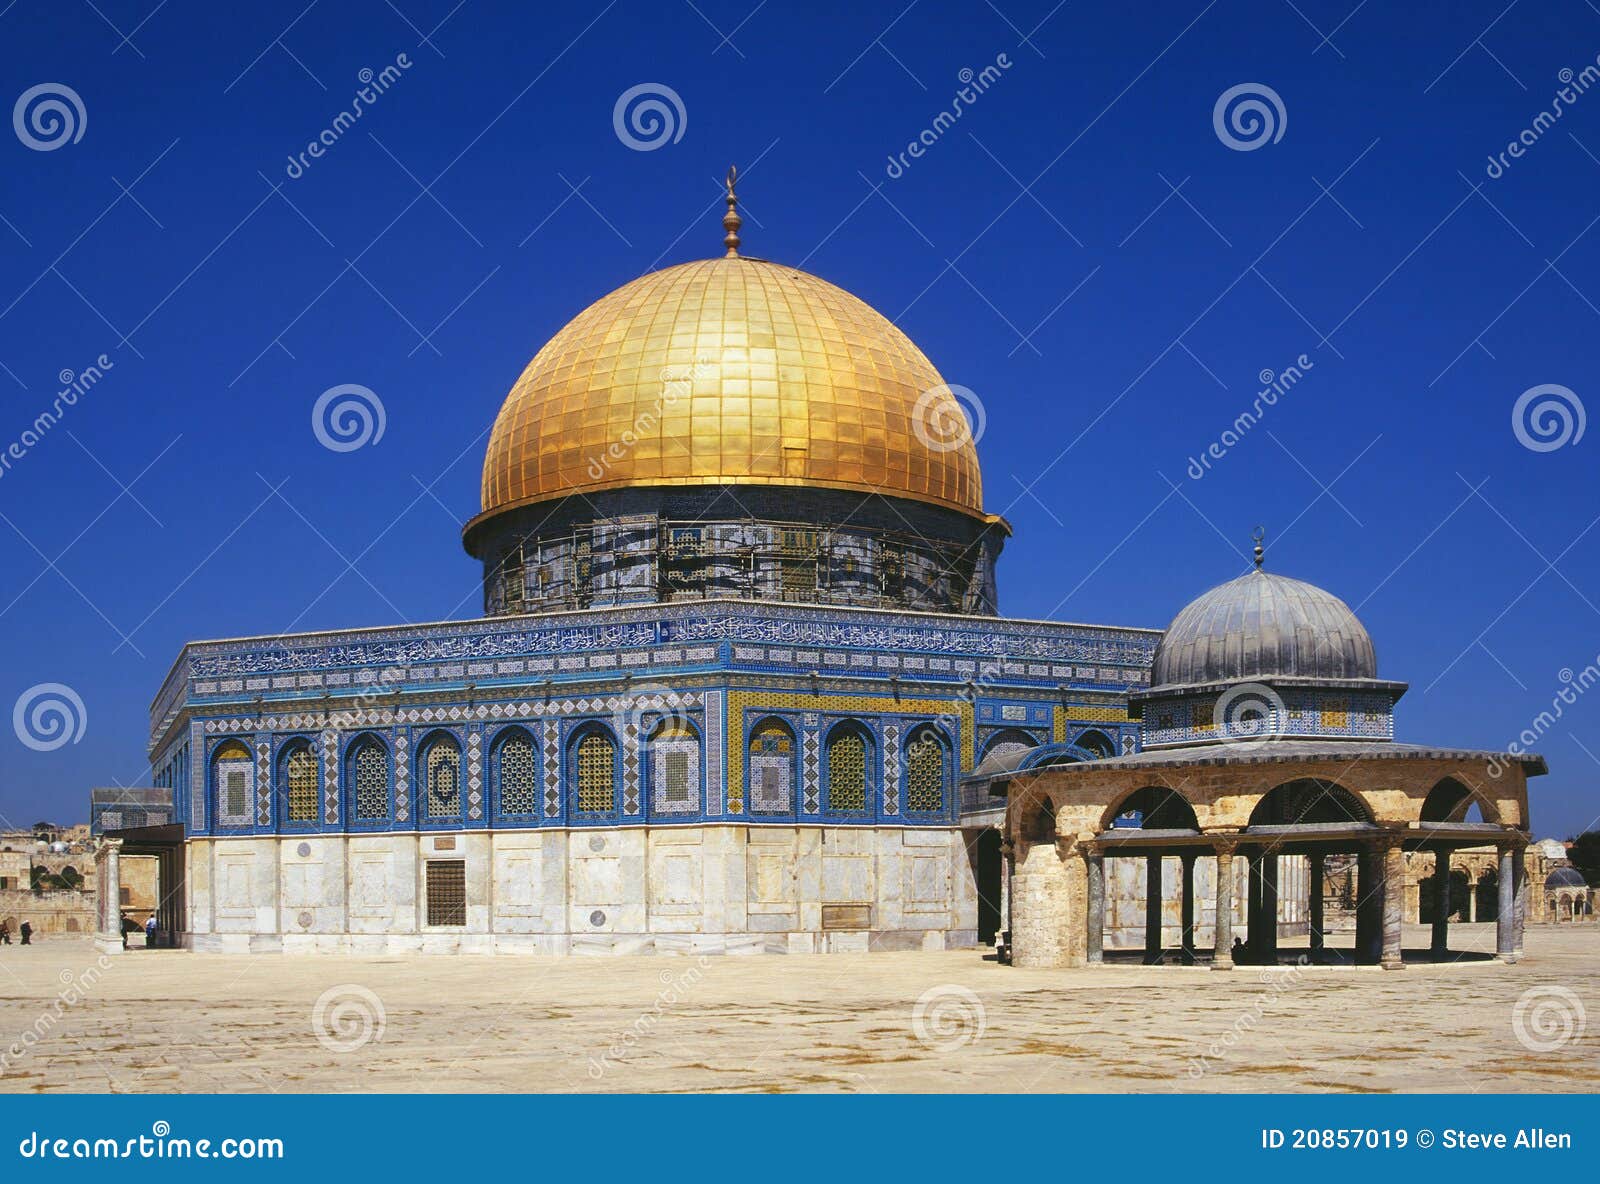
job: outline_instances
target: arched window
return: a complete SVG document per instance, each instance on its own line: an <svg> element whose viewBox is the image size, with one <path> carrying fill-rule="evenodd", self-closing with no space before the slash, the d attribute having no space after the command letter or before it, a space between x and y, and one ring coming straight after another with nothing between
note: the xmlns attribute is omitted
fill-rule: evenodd
<svg viewBox="0 0 1600 1184"><path fill-rule="evenodd" d="M599 727L583 731L573 749L574 782L576 793L576 810L586 813L604 813L616 810L616 746L609 733Z"/></svg>
<svg viewBox="0 0 1600 1184"><path fill-rule="evenodd" d="M314 823L318 817L319 783L316 757L307 741L296 741L291 746L284 760L283 766L286 795L286 819L292 823Z"/></svg>
<svg viewBox="0 0 1600 1184"><path fill-rule="evenodd" d="M1074 742L1077 746L1090 752L1100 759L1107 759L1116 756L1116 749L1112 740L1102 731L1091 729L1080 734Z"/></svg>
<svg viewBox="0 0 1600 1184"><path fill-rule="evenodd" d="M836 814L853 814L866 812L867 804L868 766L870 751L866 737L859 728L846 724L836 728L830 736L827 747L827 811Z"/></svg>
<svg viewBox="0 0 1600 1184"><path fill-rule="evenodd" d="M427 815L432 818L446 818L459 817L461 810L460 777L460 749L454 737L439 734L424 746L421 762Z"/></svg>
<svg viewBox="0 0 1600 1184"><path fill-rule="evenodd" d="M797 748L794 735L788 726L775 719L769 719L759 724L752 732L748 749L747 767L749 808L752 814L781 814L792 810Z"/></svg>
<svg viewBox="0 0 1600 1184"><path fill-rule="evenodd" d="M653 812L660 814L690 814L698 812L700 805L700 746L698 734L685 720L669 718L657 726L648 740L647 750Z"/></svg>
<svg viewBox="0 0 1600 1184"><path fill-rule="evenodd" d="M538 813L537 766L532 738L521 727L508 730L496 749L495 774L498 785L500 812L509 815Z"/></svg>
<svg viewBox="0 0 1600 1184"><path fill-rule="evenodd" d="M1031 734L1020 729L1008 728L990 737L984 749L980 762L991 757L1003 757L1030 750L1039 745L1039 740Z"/></svg>
<svg viewBox="0 0 1600 1184"><path fill-rule="evenodd" d="M255 768L250 749L240 740L228 740L216 749L213 759L214 774L215 820L218 826L249 826L252 820L251 808L255 790Z"/></svg>
<svg viewBox="0 0 1600 1184"><path fill-rule="evenodd" d="M347 781L354 798L354 813L357 821L386 820L390 815L389 786L389 755L386 747L374 737L366 736L357 741L352 748L348 763Z"/></svg>
<svg viewBox="0 0 1600 1184"><path fill-rule="evenodd" d="M906 744L905 777L905 810L909 813L934 813L943 810L946 773L946 747L935 727L924 725L912 732Z"/></svg>

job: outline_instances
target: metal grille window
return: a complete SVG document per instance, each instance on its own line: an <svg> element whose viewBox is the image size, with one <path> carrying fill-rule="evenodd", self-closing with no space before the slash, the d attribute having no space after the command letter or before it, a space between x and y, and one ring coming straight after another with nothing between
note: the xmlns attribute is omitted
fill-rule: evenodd
<svg viewBox="0 0 1600 1184"><path fill-rule="evenodd" d="M908 812L929 813L939 811L943 806L945 773L945 749L936 733L930 728L923 728L914 733L907 747L907 775L905 806Z"/></svg>
<svg viewBox="0 0 1600 1184"><path fill-rule="evenodd" d="M426 798L430 817L454 817L460 815L460 751L454 740L447 737L439 737L428 746L423 760L426 779Z"/></svg>
<svg viewBox="0 0 1600 1184"><path fill-rule="evenodd" d="M317 820L319 792L316 758L308 745L300 743L293 748L286 760L287 788L287 815L290 822L313 822Z"/></svg>
<svg viewBox="0 0 1600 1184"><path fill-rule="evenodd" d="M580 739L576 752L577 810L585 812L605 812L615 809L615 746L608 736L598 731L590 731Z"/></svg>
<svg viewBox="0 0 1600 1184"><path fill-rule="evenodd" d="M1348 701L1340 698L1329 698L1323 701L1321 709L1321 726L1325 729L1343 730L1349 727L1349 708Z"/></svg>
<svg viewBox="0 0 1600 1184"><path fill-rule="evenodd" d="M505 814L531 814L537 811L536 763L532 741L526 734L519 731L512 734L501 743L498 752L498 772L501 812Z"/></svg>
<svg viewBox="0 0 1600 1184"><path fill-rule="evenodd" d="M466 920L465 860L433 860L426 863L426 925L431 926L465 926Z"/></svg>
<svg viewBox="0 0 1600 1184"><path fill-rule="evenodd" d="M828 782L828 805L831 812L861 812L866 806L867 772L866 768L867 748L864 738L856 731L843 731L835 734L829 742L827 756Z"/></svg>
<svg viewBox="0 0 1600 1184"><path fill-rule="evenodd" d="M360 742L353 763L357 820L385 820L389 815L387 753L380 744L372 740Z"/></svg>

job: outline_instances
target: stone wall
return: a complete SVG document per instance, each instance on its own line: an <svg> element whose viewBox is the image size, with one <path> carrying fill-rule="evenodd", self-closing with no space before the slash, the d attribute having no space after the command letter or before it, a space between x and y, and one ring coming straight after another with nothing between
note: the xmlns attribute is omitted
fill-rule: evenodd
<svg viewBox="0 0 1600 1184"><path fill-rule="evenodd" d="M95 929L95 898L92 893L65 891L35 893L26 890L0 889L0 919L8 923L13 942L19 941L19 925L25 921L31 925L34 933L39 935L92 934Z"/></svg>
<svg viewBox="0 0 1600 1184"><path fill-rule="evenodd" d="M712 953L863 952L870 949L940 949L976 943L977 902L961 831L939 828L660 826L439 834L328 835L191 841L188 866L190 945L204 951L511 953ZM429 925L427 901L428 863L460 860L465 870L464 925Z"/></svg>

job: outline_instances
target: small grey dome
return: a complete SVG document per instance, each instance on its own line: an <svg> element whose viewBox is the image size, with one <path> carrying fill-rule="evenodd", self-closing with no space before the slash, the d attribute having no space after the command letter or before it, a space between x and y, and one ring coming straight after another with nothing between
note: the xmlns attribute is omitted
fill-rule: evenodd
<svg viewBox="0 0 1600 1184"><path fill-rule="evenodd" d="M1151 688L1278 676L1338 679L1377 679L1376 654L1370 637L1349 607L1336 596L1313 585L1258 569L1207 592L1184 608L1171 623L1154 653Z"/></svg>
<svg viewBox="0 0 1600 1184"><path fill-rule="evenodd" d="M1545 880L1545 887L1549 889L1564 888L1583 888L1587 886L1585 879L1578 869L1569 865L1553 868Z"/></svg>

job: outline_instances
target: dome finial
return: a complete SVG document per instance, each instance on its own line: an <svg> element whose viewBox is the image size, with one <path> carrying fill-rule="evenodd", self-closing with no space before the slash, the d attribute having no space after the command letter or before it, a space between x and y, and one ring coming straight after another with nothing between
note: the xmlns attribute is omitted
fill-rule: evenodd
<svg viewBox="0 0 1600 1184"><path fill-rule="evenodd" d="M725 180L726 192L727 212L722 220L726 233L724 240L727 258L737 258L740 241L739 231L742 221L736 210L737 202L735 187L737 176L737 167L731 164Z"/></svg>
<svg viewBox="0 0 1600 1184"><path fill-rule="evenodd" d="M1264 561L1264 549L1265 527L1258 525L1255 529L1252 536L1255 542L1254 553L1254 563L1257 570L1262 569Z"/></svg>

